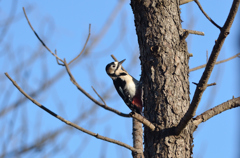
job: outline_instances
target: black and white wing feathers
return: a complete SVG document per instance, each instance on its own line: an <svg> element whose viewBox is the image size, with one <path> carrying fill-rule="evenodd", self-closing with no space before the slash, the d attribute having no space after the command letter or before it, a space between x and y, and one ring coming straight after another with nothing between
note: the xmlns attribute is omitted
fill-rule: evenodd
<svg viewBox="0 0 240 158"><path fill-rule="evenodd" d="M124 88L126 84L127 83L119 78L115 79L117 80L113 80L114 85L118 93L124 101L126 104L130 109L134 109L134 105L131 103L132 101L128 95L129 95L125 90L124 92Z"/></svg>

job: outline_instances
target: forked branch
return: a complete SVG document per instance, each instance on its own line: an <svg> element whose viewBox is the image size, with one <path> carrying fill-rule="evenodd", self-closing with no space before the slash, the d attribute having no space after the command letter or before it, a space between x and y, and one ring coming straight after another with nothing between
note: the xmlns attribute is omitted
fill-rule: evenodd
<svg viewBox="0 0 240 158"><path fill-rule="evenodd" d="M83 48L79 54L67 64L69 65L75 60L79 57L81 56L81 55L84 51L89 40L91 33L91 24L89 24L89 31L88 36L86 40Z"/></svg>
<svg viewBox="0 0 240 158"><path fill-rule="evenodd" d="M32 92L31 92L30 96L36 96L38 95L48 88L53 85L53 83L60 79L65 73L66 71L63 69L62 69L59 71L53 76L40 85L37 89ZM107 18L112 20L106 20L109 22L105 24L98 34L102 36L103 36L107 29L112 25L112 21L116 18L113 18L118 15L117 13L119 13L121 11L121 7L118 6L124 6L121 4L125 2L124 1L120 1L116 6L114 9L114 13L114 17L112 13L109 17ZM9 112L13 110L17 107L19 107L28 99L24 97L24 98L17 99L14 103L10 104L10 105L3 108L0 113L0 117L2 117L8 113ZM101 39L97 34L96 36L92 41L90 44L89 49L86 49L84 53L85 53L86 56L91 54L91 51L90 51ZM74 62L68 67L74 67L80 60ZM62 65L61 61L58 63L61 63ZM118 12L116 13L115 13L116 11Z"/></svg>
<svg viewBox="0 0 240 158"><path fill-rule="evenodd" d="M25 9L23 6L23 11L29 25L32 30L38 39L42 44L51 54L57 58L57 60L61 61L63 64L63 60L61 59L54 53L48 48L38 35L35 31L30 22L25 11Z"/></svg>
<svg viewBox="0 0 240 158"><path fill-rule="evenodd" d="M133 115L131 114L125 114L118 111L112 108L108 107L102 97L98 94L96 90L92 87L94 91L102 101L104 104L101 103L95 99L82 88L76 81L70 71L69 66L73 61L80 57L81 53L82 54L86 47L88 41L90 37L91 27L91 25L89 25L89 33L83 48L81 52L73 59L68 63L67 63L65 59L63 61L62 59L58 57L56 49L54 54L41 39L35 31L32 26L28 18L24 8L23 9L24 13L29 25L34 33L38 39L42 44L52 55L56 57L56 60L58 64L65 67L72 82L80 91L92 101L96 104L100 106L121 116L126 117L130 117ZM49 113L53 116L68 124L69 125L74 127L82 131L98 138L123 146L131 150L135 153L142 153L143 151L127 145L121 142L107 138L86 130L62 118L39 103L38 102L34 100L28 95L24 92L23 94L26 94L25 96L41 108ZM11 77L6 74L16 87L20 90L19 91L23 92L20 87L18 87L16 83L12 80L10 78ZM141 115L137 117L141 123L142 120L144 123L147 122L145 118L145 121L144 119ZM150 121L147 126L151 125ZM62 63L58 62L61 61Z"/></svg>
<svg viewBox="0 0 240 158"><path fill-rule="evenodd" d="M24 7L23 6L23 11L27 21L30 27L38 39L47 50L54 56L55 56L57 61L58 65L65 66L63 65L64 61L62 59L57 56L57 52L56 49L54 54L51 50L50 48L49 50L49 48L42 40L36 32L32 26L28 18ZM85 42L84 46L79 54L68 63L68 65L69 65L79 57L84 51L89 40L91 33L91 24L89 24L89 31L88 36ZM60 61L63 63L58 62Z"/></svg>
<svg viewBox="0 0 240 158"><path fill-rule="evenodd" d="M131 112L133 113L130 113L131 117L132 117L142 123L147 127L151 129L153 131L157 130L155 125L153 124L148 120L146 118L135 112Z"/></svg>
<svg viewBox="0 0 240 158"><path fill-rule="evenodd" d="M234 0L231 7L230 12L224 25L222 28L218 38L214 46L207 64L205 69L199 82L196 89L191 103L188 110L177 126L176 129L175 133L178 134L180 134L182 130L186 127L188 123L195 115L195 113L202 97L202 95L206 88L207 88L208 82L209 79L215 64L218 56L225 40L230 31L230 29L234 20L236 13L237 13L240 1L240 0Z"/></svg>
<svg viewBox="0 0 240 158"><path fill-rule="evenodd" d="M57 50L55 50L55 53L52 52L47 45L43 42L34 29L31 24L29 20L25 11L24 7L23 6L23 10L26 18L30 27L38 39L42 44L52 55L56 57L56 62L57 60L58 65L65 66L71 81L80 91L92 101L96 104L102 107L107 110L111 111L121 116L126 117L132 117L136 119L144 124L152 130L156 129L154 128L156 127L152 124L142 116L140 115L125 114L118 111L106 105L106 104L102 97L98 94L96 90L92 87L94 91L103 102L104 104L101 103L95 99L89 94L77 83L75 79L71 73L69 68L68 66L74 61L78 58L80 57L80 56L84 51L89 40L91 32L91 25L89 25L89 31L88 36L85 43L83 48L81 52L73 59L68 63L67 63L65 59L63 60L57 56ZM59 116L57 115L46 108L40 104L39 104L41 108L53 115L55 117ZM117 60L112 54L112 56L116 62L116 60ZM131 150L134 152L137 152L135 151ZM136 150L138 149L133 148ZM61 62L61 63L59 62L60 60ZM140 152L139 150L138 152Z"/></svg>

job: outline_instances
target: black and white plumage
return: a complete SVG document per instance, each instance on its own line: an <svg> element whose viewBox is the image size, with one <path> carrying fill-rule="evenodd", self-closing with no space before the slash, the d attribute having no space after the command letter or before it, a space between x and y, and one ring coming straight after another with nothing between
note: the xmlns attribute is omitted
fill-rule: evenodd
<svg viewBox="0 0 240 158"><path fill-rule="evenodd" d="M115 87L118 93L124 101L126 104L131 110L136 112L140 114L142 111L141 91L141 83L134 78L126 72L127 71L122 70L122 64L125 60L125 59L119 62L115 62L109 63L106 67L106 71L113 81Z"/></svg>

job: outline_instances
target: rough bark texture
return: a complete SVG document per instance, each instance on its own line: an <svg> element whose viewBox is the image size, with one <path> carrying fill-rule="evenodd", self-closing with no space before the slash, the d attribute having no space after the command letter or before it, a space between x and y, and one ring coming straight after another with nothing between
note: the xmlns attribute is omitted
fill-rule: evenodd
<svg viewBox="0 0 240 158"><path fill-rule="evenodd" d="M145 117L154 123L160 126L163 130L153 132L147 128L144 129L144 141L145 145L144 154L146 158L154 157L155 158L162 157L166 158L169 157L174 158L176 157L187 158L191 157L192 152L193 132L192 123L186 127L180 135L176 136L171 134L171 127L175 127L188 109L190 103L188 73L189 73L187 44L186 44L185 39L181 40L183 33L181 26L180 12L178 0L132 0L131 5L135 18L135 23L138 39L140 51L140 57L142 68L142 75L141 79L143 83L144 111Z"/></svg>

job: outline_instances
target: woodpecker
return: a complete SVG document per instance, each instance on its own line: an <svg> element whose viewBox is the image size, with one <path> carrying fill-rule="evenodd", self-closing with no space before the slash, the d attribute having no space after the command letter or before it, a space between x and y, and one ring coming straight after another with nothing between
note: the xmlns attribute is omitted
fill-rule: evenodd
<svg viewBox="0 0 240 158"><path fill-rule="evenodd" d="M142 84L122 69L122 64L125 60L125 59L119 62L113 62L109 63L106 67L106 71L107 73L113 81L115 87L118 93L126 104L131 110L140 114L141 114L142 110L141 92L141 86Z"/></svg>

